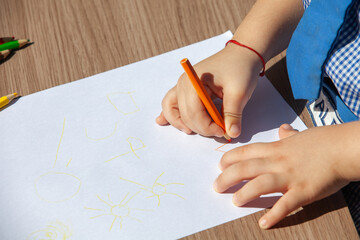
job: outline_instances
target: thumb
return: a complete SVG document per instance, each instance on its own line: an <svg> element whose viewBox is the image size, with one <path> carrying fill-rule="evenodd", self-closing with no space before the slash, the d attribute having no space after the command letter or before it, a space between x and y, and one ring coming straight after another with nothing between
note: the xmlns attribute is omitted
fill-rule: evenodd
<svg viewBox="0 0 360 240"><path fill-rule="evenodd" d="M291 125L287 124L282 124L279 129L279 135L280 139L283 139L291 136L299 132L298 131L298 130L293 129Z"/></svg>
<svg viewBox="0 0 360 240"><path fill-rule="evenodd" d="M223 99L223 110L226 132L231 138L235 138L239 136L241 132L242 116L243 109L246 103L245 101L244 103L244 97L239 95L239 93L225 93Z"/></svg>

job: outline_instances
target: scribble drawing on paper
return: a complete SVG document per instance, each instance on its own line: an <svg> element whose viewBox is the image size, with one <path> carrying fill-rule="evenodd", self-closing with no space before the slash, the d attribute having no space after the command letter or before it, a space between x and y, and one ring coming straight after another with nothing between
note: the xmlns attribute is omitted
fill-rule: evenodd
<svg viewBox="0 0 360 240"><path fill-rule="evenodd" d="M61 172L50 171L41 175L35 179L34 184L35 192L38 197L42 200L51 203L56 203L66 201L72 198L79 193L82 183L80 179L74 175L69 173ZM58 157L63 139L65 129L66 119L65 117L62 126L62 130L59 142L57 147L55 159L54 163L52 168L60 168L56 166L59 165L58 161ZM65 166L66 168L71 164L72 158L70 158Z"/></svg>
<svg viewBox="0 0 360 240"><path fill-rule="evenodd" d="M139 111L140 109L137 105L133 97L133 95L134 91L132 92L119 92L111 93L107 94L107 98L108 100L117 111L125 115L133 114L134 113Z"/></svg>
<svg viewBox="0 0 360 240"><path fill-rule="evenodd" d="M140 158L136 152L137 151L146 147L142 140L138 138L133 137L129 137L125 140L128 142L130 149L130 150L126 152L113 157L105 161L105 162L109 162L114 160L118 158L132 153L139 159L141 159Z"/></svg>
<svg viewBox="0 0 360 240"><path fill-rule="evenodd" d="M225 153L227 151L224 151L220 148L222 148L228 144L230 143L228 142L216 148L215 150L221 152Z"/></svg>
<svg viewBox="0 0 360 240"><path fill-rule="evenodd" d="M114 130L109 134L103 137L96 138L92 137L89 136L87 128L85 128L85 134L88 139L96 141L104 140L109 138L115 134L117 130L119 122L116 122L115 125Z"/></svg>
<svg viewBox="0 0 360 240"><path fill-rule="evenodd" d="M81 180L77 177L71 174L60 172L48 172L43 174L36 179L34 184L35 186L35 191L39 198L47 202L53 203L62 202L68 200L72 198L79 193L82 184Z"/></svg>
<svg viewBox="0 0 360 240"><path fill-rule="evenodd" d="M66 118L64 118L62 129L62 130L60 138L57 149L56 154L55 160L53 165L53 169L55 167L58 159L58 155L60 150L60 148L62 141L65 129ZM72 159L70 157L70 159L67 165L68 166Z"/></svg>
<svg viewBox="0 0 360 240"><path fill-rule="evenodd" d="M167 194L168 195L172 195L181 198L185 200L185 198L175 193L169 192L168 193L167 187L170 185L185 185L182 183L169 183L165 184L159 183L159 179L164 173L164 172L158 176L152 185L153 186L147 186L137 182L120 177L121 180L129 182L137 185L141 187L140 189L144 191L149 192L152 194L146 198L151 198L156 197L158 201L158 206L160 206L161 198L163 196Z"/></svg>
<svg viewBox="0 0 360 240"><path fill-rule="evenodd" d="M100 214L89 218L93 219L104 216L111 216L113 220L112 221L109 230L110 232L117 221L119 218L119 229L121 230L123 226L124 219L128 218L134 220L138 222L141 222L141 220L131 216L131 213L135 211L154 211L149 209L131 208L128 205L131 200L142 191L139 191L129 197L130 193L127 193L124 198L119 202L121 203L115 203L111 200L110 195L109 193L108 196L108 200L106 201L100 197L101 196L96 195L99 200L106 205L108 209L93 208L85 207L86 210L89 210L94 211L99 213Z"/></svg>
<svg viewBox="0 0 360 240"><path fill-rule="evenodd" d="M72 231L70 227L58 220L54 221L56 222L51 222L48 224L43 228L33 232L32 233L28 235L27 240L69 240L72 235Z"/></svg>
<svg viewBox="0 0 360 240"><path fill-rule="evenodd" d="M69 165L72 160L72 158L70 158L66 166L67 168Z"/></svg>

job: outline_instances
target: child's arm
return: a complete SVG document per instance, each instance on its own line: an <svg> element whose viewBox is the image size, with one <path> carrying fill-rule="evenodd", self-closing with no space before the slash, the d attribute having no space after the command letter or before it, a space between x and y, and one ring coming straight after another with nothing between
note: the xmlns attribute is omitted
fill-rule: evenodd
<svg viewBox="0 0 360 240"><path fill-rule="evenodd" d="M290 125L282 125L279 131L281 140L273 143L256 143L237 148L224 154L219 165L223 172L214 183L215 190L221 192L244 180L251 180L233 195L234 204L240 206L264 194L276 192L280 192L284 194L266 215L260 219L259 223L262 228L269 228L298 208L331 195L350 182L360 180L360 137L360 122L353 122L340 125L312 128L299 133L292 129Z"/></svg>
<svg viewBox="0 0 360 240"><path fill-rule="evenodd" d="M226 130L229 136L234 138L240 135L242 114L243 109L253 92L257 83L258 75L262 68L262 64L258 56L248 49L230 43L226 48L214 55L198 63L194 67L207 89L209 93L223 99ZM235 32L234 39L244 44L253 48L261 54L266 61L280 52L285 49L288 45L293 32L303 13L303 8L301 0L258 0L249 13ZM163 100L162 105L163 111L157 119L157 123L161 125L170 124L179 129L189 134L195 132L205 136L223 136L223 130L211 120L187 77L184 73L178 81L177 85L169 91Z"/></svg>

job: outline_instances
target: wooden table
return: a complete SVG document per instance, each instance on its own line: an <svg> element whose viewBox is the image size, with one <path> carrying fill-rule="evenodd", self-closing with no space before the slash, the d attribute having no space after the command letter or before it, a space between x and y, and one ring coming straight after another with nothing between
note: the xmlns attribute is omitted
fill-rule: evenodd
<svg viewBox="0 0 360 240"><path fill-rule="evenodd" d="M34 44L15 52L4 62L0 63L0 96L16 91L22 95L26 95L52 87L73 81L144 59L218 35L230 29L233 33L255 1L251 0L146 0L2 0L0 11L0 37L11 36L18 38L30 38ZM272 229L264 231L259 229L257 221L267 210L230 222L185 238L189 239L359 239L341 192L328 198L305 207L301 212L288 217ZM284 54L268 63L267 76L294 109L309 124L306 113L302 112L304 104L293 100L286 72Z"/></svg>

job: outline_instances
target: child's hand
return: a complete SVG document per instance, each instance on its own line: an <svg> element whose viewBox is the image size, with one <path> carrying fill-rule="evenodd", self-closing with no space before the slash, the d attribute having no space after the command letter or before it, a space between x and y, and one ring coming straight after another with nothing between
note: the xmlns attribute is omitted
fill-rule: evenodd
<svg viewBox="0 0 360 240"><path fill-rule="evenodd" d="M261 143L251 144L234 149L224 154L219 165L222 172L214 184L214 189L218 192L222 192L235 185L245 180L251 180L233 195L233 203L238 206L242 206L248 202L255 199L264 194L279 192L284 194L266 215L260 219L259 223L261 228L270 228L293 211L303 206L326 197L334 193L351 181L358 181L360 177L360 142L359 138L360 132L360 121L333 126L312 128L299 133L292 129L290 125L285 124L280 127L279 133L281 140L273 143Z"/></svg>
<svg viewBox="0 0 360 240"><path fill-rule="evenodd" d="M261 61L255 53L248 49L231 44L229 44L223 50L195 65L194 68L210 94L223 99L224 117L226 132L231 138L235 138L239 136L241 132L242 111L249 99L256 85L259 73L262 67ZM233 39L251 47L261 54L265 62L278 54L287 48L291 37L304 11L304 9L301 1L293 1L281 0L276 4L272 1L261 0L256 2L248 14L234 34ZM178 81L177 85L168 92L164 98L162 104L162 113L157 117L156 122L160 125L170 124L179 129L189 134L195 132L205 136L224 136L223 130L212 121L187 77L183 74Z"/></svg>
<svg viewBox="0 0 360 240"><path fill-rule="evenodd" d="M195 70L207 89L209 96L223 98L224 118L227 133L230 137L234 138L240 135L241 127L242 112L245 105L249 99L256 85L262 65L257 55L249 50L230 44L226 48L214 55L202 61L194 66ZM194 132L206 136L215 136L222 137L224 132L211 118L208 114L190 81L184 73L179 79L177 85L168 92L164 98L162 104L162 113L155 121L160 125L170 124L182 131L188 134Z"/></svg>

